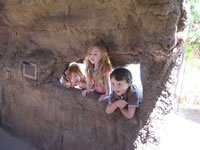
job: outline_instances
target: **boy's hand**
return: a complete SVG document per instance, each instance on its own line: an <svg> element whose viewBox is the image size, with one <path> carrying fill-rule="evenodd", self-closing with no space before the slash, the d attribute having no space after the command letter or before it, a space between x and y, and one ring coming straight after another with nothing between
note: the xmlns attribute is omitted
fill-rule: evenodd
<svg viewBox="0 0 200 150"><path fill-rule="evenodd" d="M116 103L116 105L120 108L124 108L127 104L128 103L124 100L118 100Z"/></svg>

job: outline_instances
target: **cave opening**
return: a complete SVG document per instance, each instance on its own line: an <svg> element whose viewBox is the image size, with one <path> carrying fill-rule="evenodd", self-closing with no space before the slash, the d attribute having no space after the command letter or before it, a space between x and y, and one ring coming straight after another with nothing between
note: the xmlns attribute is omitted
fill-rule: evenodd
<svg viewBox="0 0 200 150"><path fill-rule="evenodd" d="M173 100L172 96L174 91L172 90L176 83L176 75L181 64L179 61L180 56L184 53L182 49L183 45L177 45L177 39L183 39L182 34L186 28L187 16L187 12L185 8L185 1L176 0L172 1L168 0L152 0L154 1L130 0L125 1L117 0L58 1L52 0L46 1L46 0L34 2L25 0L11 2L11 0L3 0L0 6L0 67L1 71L0 76L0 118L2 126L10 129L12 133L22 138L28 138L33 143L41 149L53 149L57 150L72 149L114 149L118 150L141 149L148 149L152 145L156 145L159 141L155 134L156 128L163 116L170 112ZM99 103L96 101L98 94L92 94L86 97L81 97L81 90L73 89L67 89L57 84L67 64L84 58L88 47L92 42L100 39L104 40L107 44L109 48L109 55L114 67L135 63L135 66L129 67L133 75L133 83L137 84L142 87L144 99L140 106L136 112L136 116L130 120L125 119L117 110L115 114L109 116L105 114L105 103ZM31 76L23 76L22 61L26 61L38 65L34 66L24 65L30 69L25 71ZM37 69L37 74L33 71Z"/></svg>

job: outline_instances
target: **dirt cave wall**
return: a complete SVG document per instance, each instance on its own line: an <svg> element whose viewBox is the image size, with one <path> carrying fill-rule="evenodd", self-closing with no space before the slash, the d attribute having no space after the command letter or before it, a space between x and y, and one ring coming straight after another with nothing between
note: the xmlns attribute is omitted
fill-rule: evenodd
<svg viewBox="0 0 200 150"><path fill-rule="evenodd" d="M80 149L140 149L157 148L159 143L159 135L157 135L157 131L161 124L163 116L167 114L172 109L173 97L177 80L177 76L182 60L184 35L187 23L187 14L185 1L181 0L128 0L124 1L118 0L89 0L85 1L81 0L45 0L41 1L33 0L0 0L0 66L1 70L0 77L0 123L2 127L6 128L15 135L28 140L40 148L45 150ZM67 89L58 85L58 80L67 64L73 61L80 61L84 59L88 46L95 41L103 41L109 47L109 56L114 67L121 66L132 63L139 63L141 67L141 75L144 92L144 99L133 120L127 120L121 115L119 111L109 116L105 114L105 103L99 103L96 101L97 95L94 94L87 97L82 97L79 89ZM30 79L23 76L23 61L31 62L37 65L37 80Z"/></svg>

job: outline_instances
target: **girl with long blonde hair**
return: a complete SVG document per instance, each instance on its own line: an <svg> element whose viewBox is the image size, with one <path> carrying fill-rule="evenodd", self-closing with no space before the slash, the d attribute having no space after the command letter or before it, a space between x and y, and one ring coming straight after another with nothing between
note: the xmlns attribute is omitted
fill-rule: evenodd
<svg viewBox="0 0 200 150"><path fill-rule="evenodd" d="M99 101L103 101L106 97L110 95L110 88L111 90L110 83L110 74L112 70L112 66L110 61L106 47L101 44L95 44L97 45L91 46L88 50L88 54L84 62L86 65L86 69L87 85L87 89L85 90L83 90L82 95L85 96L89 93L94 91L101 94L101 95L98 100Z"/></svg>

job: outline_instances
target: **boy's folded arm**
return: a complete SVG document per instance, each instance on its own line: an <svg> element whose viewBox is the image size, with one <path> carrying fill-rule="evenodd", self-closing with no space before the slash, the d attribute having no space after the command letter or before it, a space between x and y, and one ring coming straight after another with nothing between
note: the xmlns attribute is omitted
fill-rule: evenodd
<svg viewBox="0 0 200 150"><path fill-rule="evenodd" d="M128 109L124 108L120 108L120 110L124 116L128 119L132 119L135 113L136 108L134 107L128 107Z"/></svg>
<svg viewBox="0 0 200 150"><path fill-rule="evenodd" d="M117 101L111 104L108 104L106 108L106 113L109 114L113 113L118 107L117 105Z"/></svg>
<svg viewBox="0 0 200 150"><path fill-rule="evenodd" d="M109 114L113 112L119 107L120 108L124 108L127 104L127 102L123 100L118 100L113 103L107 105L106 109L106 113Z"/></svg>

